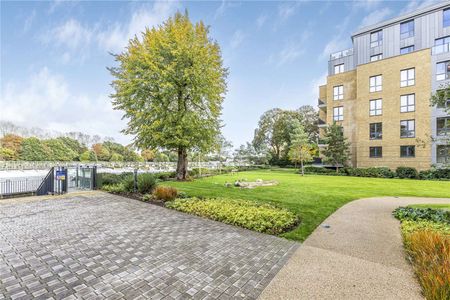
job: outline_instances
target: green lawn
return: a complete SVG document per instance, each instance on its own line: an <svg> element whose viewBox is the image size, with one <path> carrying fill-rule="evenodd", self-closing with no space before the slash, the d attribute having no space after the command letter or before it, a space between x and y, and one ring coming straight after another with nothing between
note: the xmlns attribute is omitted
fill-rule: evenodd
<svg viewBox="0 0 450 300"><path fill-rule="evenodd" d="M175 187L191 196L224 197L246 199L271 202L297 213L301 219L301 224L295 229L282 235L286 238L302 241L327 217L337 209L346 203L355 199L379 196L411 196L434 197L450 197L450 182L440 181L426 181L399 179L386 179L332 176L308 175L303 177L291 170L280 170L263 170L243 172L235 175L228 174L200 179L190 182L167 182L163 183ZM252 182L257 179L270 180L277 180L280 185L269 187L260 187L253 189L243 189L232 187L225 187L226 182L232 183L238 179L245 179Z"/></svg>

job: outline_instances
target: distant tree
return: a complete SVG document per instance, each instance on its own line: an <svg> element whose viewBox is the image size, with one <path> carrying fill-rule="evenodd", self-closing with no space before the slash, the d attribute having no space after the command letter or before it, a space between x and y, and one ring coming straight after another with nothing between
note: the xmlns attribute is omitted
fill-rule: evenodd
<svg viewBox="0 0 450 300"><path fill-rule="evenodd" d="M108 148L104 147L101 143L97 143L92 146L92 150L95 152L96 156L99 161L109 161L111 157L111 153Z"/></svg>
<svg viewBox="0 0 450 300"><path fill-rule="evenodd" d="M155 155L154 161L157 162L169 162L169 157L165 154L161 152L157 152Z"/></svg>
<svg viewBox="0 0 450 300"><path fill-rule="evenodd" d="M13 134L5 134L0 140L0 147L11 150L6 152L10 153L8 154L8 158L12 153L12 156L10 160L16 160L19 158L19 154L23 140L23 138L17 135Z"/></svg>
<svg viewBox="0 0 450 300"><path fill-rule="evenodd" d="M72 161L79 156L78 153L77 153L63 143L63 141L59 139L50 139L43 142L46 147L49 151L48 152L45 160L52 161Z"/></svg>
<svg viewBox="0 0 450 300"><path fill-rule="evenodd" d="M29 137L31 138L26 138L23 140L20 152L19 157L21 160L30 161L44 161L49 159L49 154L51 150L46 146L38 139L34 137Z"/></svg>
<svg viewBox="0 0 450 300"><path fill-rule="evenodd" d="M123 156L117 153L113 153L110 158L110 161L115 162L119 162L124 161L124 160Z"/></svg>
<svg viewBox="0 0 450 300"><path fill-rule="evenodd" d="M66 136L60 136L62 137L57 137L57 139L62 141L62 142L79 156L80 155L84 152L88 150L88 148L84 145L83 145L77 140L73 138Z"/></svg>
<svg viewBox="0 0 450 300"><path fill-rule="evenodd" d="M300 123L303 127L308 136L309 142L312 143L316 142L319 134L318 123L318 113L316 109L312 106L308 105L305 105L296 110L295 112Z"/></svg>
<svg viewBox="0 0 450 300"><path fill-rule="evenodd" d="M0 147L0 161L9 161L16 160L16 153L12 150L8 148Z"/></svg>
<svg viewBox="0 0 450 300"><path fill-rule="evenodd" d="M187 154L192 149L200 149L205 152L210 151L220 130L220 117L224 93L226 92L226 79L228 71L223 66L219 45L209 37L209 28L200 22L193 25L186 14L176 13L174 17L170 18L159 27L145 30L141 40L136 37L130 41L126 51L114 57L120 66L109 70L115 78L112 84L116 92L112 95L114 108L125 111L125 116L129 121L125 133L135 135L135 144L140 148L162 148L178 152L177 180L185 180L187 173Z"/></svg>
<svg viewBox="0 0 450 300"><path fill-rule="evenodd" d="M235 161L245 160L258 165L263 165L268 164L270 159L271 159L271 155L268 150L267 148L261 147L257 149L254 147L252 143L247 142L245 145L239 145L241 146L237 149L236 149L233 156Z"/></svg>
<svg viewBox="0 0 450 300"><path fill-rule="evenodd" d="M141 155L144 160L145 161L150 162L148 161L153 161L153 160L155 157L155 151L150 149L146 149L141 152Z"/></svg>
<svg viewBox="0 0 450 300"><path fill-rule="evenodd" d="M300 163L301 165L301 173L304 177L304 164L313 160L312 153L312 145L310 144L308 135L305 131L303 127L298 120L294 124L294 129L291 135L291 144L288 155L290 160L294 162L295 164Z"/></svg>
<svg viewBox="0 0 450 300"><path fill-rule="evenodd" d="M80 161L85 162L93 161L97 161L96 153L92 150L88 150L84 152L80 155Z"/></svg>
<svg viewBox="0 0 450 300"><path fill-rule="evenodd" d="M343 134L343 128L339 125L334 123L325 129L325 133L324 138L327 145L325 149L322 152L325 157L324 161L332 164L336 167L336 171L338 174L340 165L345 165L349 159L350 155L349 149L350 145L347 141Z"/></svg>
<svg viewBox="0 0 450 300"><path fill-rule="evenodd" d="M442 108L449 114L450 114L450 84L448 84L441 86L431 97L430 102L432 106L436 106Z"/></svg>

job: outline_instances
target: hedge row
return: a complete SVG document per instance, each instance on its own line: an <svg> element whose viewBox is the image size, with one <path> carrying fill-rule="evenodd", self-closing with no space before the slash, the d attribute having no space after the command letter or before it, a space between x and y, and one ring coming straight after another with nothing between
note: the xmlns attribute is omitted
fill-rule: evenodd
<svg viewBox="0 0 450 300"><path fill-rule="evenodd" d="M340 176L368 177L383 178L405 178L414 179L431 180L435 179L444 180L450 180L450 169L432 169L418 172L415 168L409 167L399 167L394 171L393 171L386 167L357 168L352 168L348 167L340 169L339 173L336 173L336 170L319 167L307 166L305 169L305 173L310 174L320 174Z"/></svg>

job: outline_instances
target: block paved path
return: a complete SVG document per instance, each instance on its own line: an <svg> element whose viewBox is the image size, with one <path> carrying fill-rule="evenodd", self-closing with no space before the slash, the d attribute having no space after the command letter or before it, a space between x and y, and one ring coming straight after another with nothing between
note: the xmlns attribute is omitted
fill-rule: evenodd
<svg viewBox="0 0 450 300"><path fill-rule="evenodd" d="M450 199L405 198L386 197L357 200L346 204L326 219L323 223L331 227L319 226L294 253L286 264L262 293L259 299L290 299L294 300L308 299L423 299L419 284L415 277L411 266L406 260L398 221L392 215L392 211L399 206L422 203L450 203Z"/></svg>
<svg viewBox="0 0 450 300"><path fill-rule="evenodd" d="M297 248L298 244L287 240L192 216L134 200L99 192L88 193L48 199L38 198L0 200L0 299L79 299L220 299L255 299Z"/></svg>

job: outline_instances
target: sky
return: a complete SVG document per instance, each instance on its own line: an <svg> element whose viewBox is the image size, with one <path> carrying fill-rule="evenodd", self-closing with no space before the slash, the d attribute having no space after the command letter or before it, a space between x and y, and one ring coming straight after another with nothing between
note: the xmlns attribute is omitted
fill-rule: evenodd
<svg viewBox="0 0 450 300"><path fill-rule="evenodd" d="M223 106L223 134L236 147L251 140L261 114L270 108L295 109L303 105L317 105L318 86L326 82L327 61L330 54L351 47L351 34L361 27L374 24L402 13L432 4L431 0L419 1L286 1L169 1L165 2L135 1L0 1L1 26L0 47L0 121L10 121L20 126L35 127L63 132L80 131L93 135L112 137L118 142L129 143L133 137L124 135L120 132L126 125L126 120L122 120L122 112L113 109L110 98L112 77L106 68L116 66L112 53L120 53L124 50L130 38L141 33L146 27L150 28L159 24L177 11L187 11L193 23L201 20L210 26L210 36L220 44L225 66L229 68L228 89Z"/></svg>

